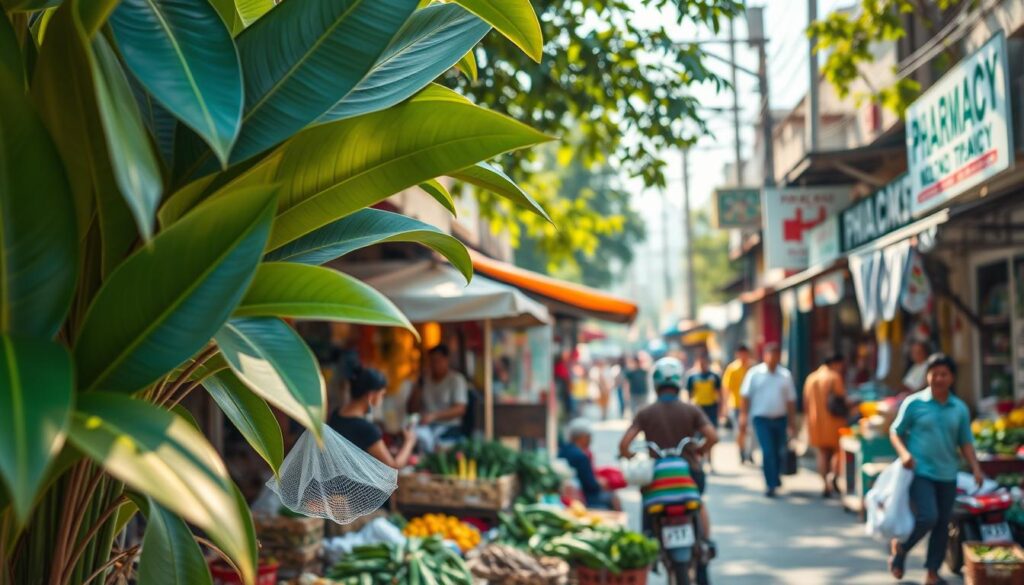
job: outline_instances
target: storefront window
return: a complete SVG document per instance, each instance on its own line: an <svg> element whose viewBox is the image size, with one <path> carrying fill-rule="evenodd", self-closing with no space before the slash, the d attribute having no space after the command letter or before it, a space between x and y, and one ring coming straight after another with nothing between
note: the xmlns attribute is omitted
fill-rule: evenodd
<svg viewBox="0 0 1024 585"><path fill-rule="evenodd" d="M1011 304L1013 300L1011 293L1009 267L1007 261L1003 260L979 266L976 274L978 310L981 322L980 343L982 397L1013 398L1013 366L1011 361L1012 339L1011 316Z"/></svg>

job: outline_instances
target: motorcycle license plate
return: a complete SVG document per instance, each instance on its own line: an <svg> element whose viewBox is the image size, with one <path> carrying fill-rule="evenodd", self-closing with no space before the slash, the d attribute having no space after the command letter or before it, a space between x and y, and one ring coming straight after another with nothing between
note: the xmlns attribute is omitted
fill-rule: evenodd
<svg viewBox="0 0 1024 585"><path fill-rule="evenodd" d="M663 527L661 534L664 547L670 549L692 546L695 542L694 526L691 522L684 524L667 526Z"/></svg>
<svg viewBox="0 0 1024 585"><path fill-rule="evenodd" d="M1011 532L1007 522L999 522L992 524L982 524L980 528L983 542L1009 542L1013 540Z"/></svg>

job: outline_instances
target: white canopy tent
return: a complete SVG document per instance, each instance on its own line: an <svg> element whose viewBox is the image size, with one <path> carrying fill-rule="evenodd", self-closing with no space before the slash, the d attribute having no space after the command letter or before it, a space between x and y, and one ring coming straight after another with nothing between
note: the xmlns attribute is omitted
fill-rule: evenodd
<svg viewBox="0 0 1024 585"><path fill-rule="evenodd" d="M552 322L547 308L515 288L476 274L468 284L463 275L450 264L428 260L411 264L404 262L384 262L337 265L338 269L362 280L386 296L414 323L436 322L447 323L482 321L484 328L484 409L485 435L491 439L494 434L494 406L491 347L493 326L524 327L543 325Z"/></svg>

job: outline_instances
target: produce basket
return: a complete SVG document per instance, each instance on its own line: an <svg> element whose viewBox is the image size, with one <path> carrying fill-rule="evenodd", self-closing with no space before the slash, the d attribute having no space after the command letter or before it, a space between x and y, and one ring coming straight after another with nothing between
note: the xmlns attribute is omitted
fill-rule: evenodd
<svg viewBox="0 0 1024 585"><path fill-rule="evenodd" d="M623 570L619 574L615 574L605 569L593 569L582 566L575 568L576 578L578 585L646 585L648 577L649 569L639 569Z"/></svg>
<svg viewBox="0 0 1024 585"><path fill-rule="evenodd" d="M996 545L990 545L979 542L964 542L963 547L965 563L963 573L966 585L1019 585L1024 583L1024 551L1018 544ZM997 560L987 560L978 551L979 547L983 549L1005 549L1011 553Z"/></svg>
<svg viewBox="0 0 1024 585"><path fill-rule="evenodd" d="M490 545L467 560L467 566L475 578L482 580L489 585L565 585L569 578L569 565L564 560L550 557L536 557L516 548L500 545Z"/></svg>
<svg viewBox="0 0 1024 585"><path fill-rule="evenodd" d="M258 515L253 518L262 556L274 558L279 563L278 576L285 579L296 577L306 571L315 571L319 569L325 521L320 518L277 516L271 517Z"/></svg>
<svg viewBox="0 0 1024 585"><path fill-rule="evenodd" d="M397 505L431 506L441 508L451 508L485 510L504 510L511 506L516 495L517 481L515 474L504 475L495 479L480 479L472 480L421 473L401 475L394 497Z"/></svg>

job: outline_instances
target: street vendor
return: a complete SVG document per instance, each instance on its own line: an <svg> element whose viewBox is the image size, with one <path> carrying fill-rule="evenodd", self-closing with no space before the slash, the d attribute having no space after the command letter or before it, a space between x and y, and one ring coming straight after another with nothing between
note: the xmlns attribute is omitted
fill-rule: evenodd
<svg viewBox="0 0 1024 585"><path fill-rule="evenodd" d="M407 465L415 447L417 438L415 432L408 427L404 430L402 446L397 455L392 455L384 441L380 428L366 418L371 407L379 407L384 398L387 387L387 381L384 375L376 369L356 366L348 377L350 401L332 413L327 422L330 427L356 446L390 467L401 469Z"/></svg>
<svg viewBox="0 0 1024 585"><path fill-rule="evenodd" d="M418 392L421 416L417 433L424 449L429 452L434 450L439 440L457 438L460 432L460 424L467 411L468 399L468 384L464 376L452 368L450 362L450 351L446 345L440 344L428 350L427 369Z"/></svg>
<svg viewBox="0 0 1024 585"><path fill-rule="evenodd" d="M620 510L621 506L615 494L604 485L595 470L589 449L592 441L592 424L586 419L578 418L569 423L567 431L567 442L560 447L558 454L559 458L565 459L575 472L587 507L593 509L607 509Z"/></svg>

